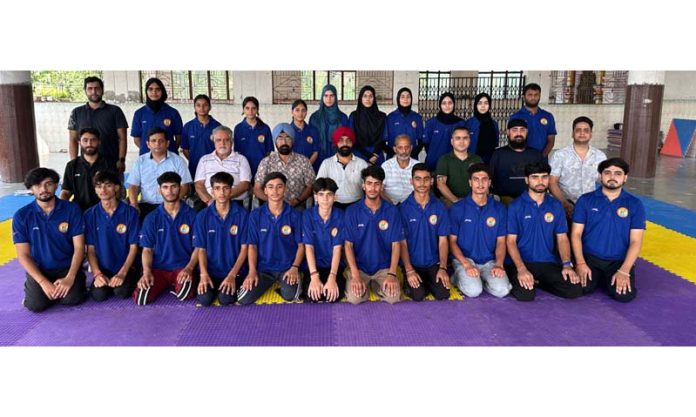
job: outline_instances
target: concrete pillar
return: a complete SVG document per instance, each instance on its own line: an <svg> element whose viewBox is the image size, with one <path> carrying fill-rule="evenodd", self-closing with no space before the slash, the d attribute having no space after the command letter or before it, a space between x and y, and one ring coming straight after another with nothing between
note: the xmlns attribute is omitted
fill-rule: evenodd
<svg viewBox="0 0 696 417"><path fill-rule="evenodd" d="M14 183L22 182L26 173L31 169L39 166L39 160L37 148L33 96L32 92L31 75L30 71L0 71L0 182Z"/></svg>
<svg viewBox="0 0 696 417"><path fill-rule="evenodd" d="M656 168L658 139L664 90L665 71L629 71L624 110L622 146L620 156L629 163L630 169L629 175L642 178L651 178L655 176Z"/></svg>

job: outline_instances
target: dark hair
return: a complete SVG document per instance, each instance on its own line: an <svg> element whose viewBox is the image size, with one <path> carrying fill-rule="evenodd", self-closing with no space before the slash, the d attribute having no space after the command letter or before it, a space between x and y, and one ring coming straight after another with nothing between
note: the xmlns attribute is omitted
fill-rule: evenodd
<svg viewBox="0 0 696 417"><path fill-rule="evenodd" d="M158 134L164 134L166 140L169 140L167 136L167 132L162 128L160 127L156 127L149 130L147 136L149 142L149 140L153 135Z"/></svg>
<svg viewBox="0 0 696 417"><path fill-rule="evenodd" d="M470 131L468 127L462 126L457 126L452 130L451 137L453 137L455 132L459 130L466 130L470 135Z"/></svg>
<svg viewBox="0 0 696 417"><path fill-rule="evenodd" d="M315 180L313 184L313 192L316 193L325 190L335 193L339 189L336 183L333 179L326 177L320 177Z"/></svg>
<svg viewBox="0 0 696 417"><path fill-rule="evenodd" d="M263 185L264 189L269 181L276 179L280 179L283 183L283 184L287 184L287 178L283 173L279 172L269 172L264 178Z"/></svg>
<svg viewBox="0 0 696 417"><path fill-rule="evenodd" d="M146 81L145 90L146 90L145 94L147 98L147 90L150 85L154 83L155 83L160 87L161 91L161 96L160 100L163 102L167 101L168 95L166 89L162 81L158 78L152 77L154 78L150 78Z"/></svg>
<svg viewBox="0 0 696 417"><path fill-rule="evenodd" d="M371 165L361 170L361 178L364 183L367 177L371 177L383 182L385 178L385 171L380 166L376 165Z"/></svg>
<svg viewBox="0 0 696 417"><path fill-rule="evenodd" d="M93 135L96 136L97 139L101 139L100 137L100 133L98 129L90 127L86 127L79 130L79 137L81 138L83 134L88 133Z"/></svg>
<svg viewBox="0 0 696 417"><path fill-rule="evenodd" d="M468 175L468 179L471 180L474 174L478 172L485 172L490 178L491 176L488 165L484 163L475 163L471 165L470 165L468 169L467 168Z"/></svg>
<svg viewBox="0 0 696 417"><path fill-rule="evenodd" d="M94 76L89 76L84 79L83 87L86 91L87 84L96 82L99 83L100 87L103 91L104 85L102 80L98 77Z"/></svg>
<svg viewBox="0 0 696 417"><path fill-rule="evenodd" d="M572 124L572 129L574 130L577 124L580 123L587 123L592 131L593 127L593 122L589 117L583 116L582 116L575 118Z"/></svg>
<svg viewBox="0 0 696 417"><path fill-rule="evenodd" d="M539 84L535 83L528 83L530 84L526 84L523 88L523 96L528 90L532 90L541 92L541 88Z"/></svg>
<svg viewBox="0 0 696 417"><path fill-rule="evenodd" d="M228 172L220 171L213 175L210 179L210 186L213 187L215 183L221 183L227 185L231 187L234 185L234 177L230 174Z"/></svg>
<svg viewBox="0 0 696 417"><path fill-rule="evenodd" d="M95 188L99 184L107 183L111 183L120 187L121 187L120 175L112 170L103 170L105 171L100 171L95 174L92 181Z"/></svg>
<svg viewBox="0 0 696 417"><path fill-rule="evenodd" d="M543 173L550 174L551 172L551 168L549 164L543 161L534 162L530 163L525 166L525 176L527 177L533 174Z"/></svg>
<svg viewBox="0 0 696 417"><path fill-rule="evenodd" d="M193 102L195 106L196 100L197 102L200 98L201 99L205 100L208 104L209 105L211 105L211 101L209 96L205 94L197 94L199 95L195 96Z"/></svg>
<svg viewBox="0 0 696 417"><path fill-rule="evenodd" d="M598 173L602 173L604 170L610 166L615 166L622 169L625 175L628 175L629 171L629 165L626 161L621 158L616 157L612 158L602 161L598 166Z"/></svg>
<svg viewBox="0 0 696 417"><path fill-rule="evenodd" d="M165 183L175 183L179 185L181 185L182 178L181 177L178 173L171 171L167 171L162 174L157 178L157 182L159 186L161 186Z"/></svg>
<svg viewBox="0 0 696 417"><path fill-rule="evenodd" d="M307 103L304 100L300 99L296 99L292 104L291 109L293 109L297 107L298 105L302 105L306 108L304 109L308 109Z"/></svg>
<svg viewBox="0 0 696 417"><path fill-rule="evenodd" d="M259 116L260 114L259 110L260 108L259 102L257 98L252 96L248 96L243 99L242 106L243 109L245 107L247 103L251 102L256 106L257 110L257 115L256 119L259 126L260 127L264 126L265 124Z"/></svg>
<svg viewBox="0 0 696 417"><path fill-rule="evenodd" d="M412 169L411 175L414 177L416 172L419 171L426 171L431 175L432 175L432 171L428 166L427 164L418 162L414 165Z"/></svg>
<svg viewBox="0 0 696 417"><path fill-rule="evenodd" d="M26 174L24 182L25 187L28 189L35 185L39 185L43 181L46 179L50 179L57 184L59 182L60 178L59 174L55 171L49 168L39 167L31 170Z"/></svg>

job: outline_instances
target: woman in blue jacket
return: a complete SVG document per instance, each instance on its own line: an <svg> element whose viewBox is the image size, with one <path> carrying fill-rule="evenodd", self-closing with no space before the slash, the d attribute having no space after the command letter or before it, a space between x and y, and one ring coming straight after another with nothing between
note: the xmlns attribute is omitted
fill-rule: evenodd
<svg viewBox="0 0 696 417"><path fill-rule="evenodd" d="M375 89L371 86L367 85L361 88L358 99L357 109L350 114L348 126L355 131L356 139L353 149L354 154L372 164L380 165L384 160L383 152L386 142L386 114L378 109L376 94Z"/></svg>
<svg viewBox="0 0 696 417"><path fill-rule="evenodd" d="M499 124L492 118L491 111L492 99L487 93L479 93L474 100L474 115L466 121L466 126L469 130L470 138L469 152L480 156L485 163L489 163L494 150L499 146Z"/></svg>
<svg viewBox="0 0 696 417"><path fill-rule="evenodd" d="M259 102L255 97L251 96L245 98L242 102L244 119L234 127L234 150L246 157L250 165L252 176L253 179L260 162L263 158L273 151L274 147L271 131L269 127L258 117Z"/></svg>
<svg viewBox="0 0 696 417"><path fill-rule="evenodd" d="M413 149L417 149L423 140L424 131L423 120L421 115L411 109L412 105L412 93L409 88L403 87L398 92L396 96L397 102L397 108L387 116L387 143L385 149L388 159L394 155L393 147L394 145L394 139L401 134L406 134L411 138ZM417 159L417 154L412 156Z"/></svg>
<svg viewBox="0 0 696 417"><path fill-rule="evenodd" d="M345 113L340 111L337 101L337 90L333 85L327 84L322 90L322 94L319 109L312 114L308 123L319 131L320 154L316 164L320 165L323 160L334 155L335 151L332 140L332 134L336 128L348 125L348 118Z"/></svg>
<svg viewBox="0 0 696 417"><path fill-rule="evenodd" d="M451 140L452 129L458 126L464 126L465 121L454 114L455 104L454 94L447 92L440 96L439 101L439 111L436 116L427 121L425 127L424 144L427 154L425 162L432 171L435 171L438 159L442 156L452 151Z"/></svg>

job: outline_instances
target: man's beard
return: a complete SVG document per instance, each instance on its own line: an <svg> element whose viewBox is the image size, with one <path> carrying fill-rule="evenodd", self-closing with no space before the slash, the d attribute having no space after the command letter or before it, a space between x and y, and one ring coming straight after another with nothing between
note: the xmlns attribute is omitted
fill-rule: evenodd
<svg viewBox="0 0 696 417"><path fill-rule="evenodd" d="M278 147L278 151L280 154L285 156L288 155L292 152L292 148L288 145L280 145L282 146Z"/></svg>
<svg viewBox="0 0 696 417"><path fill-rule="evenodd" d="M348 146L343 146L338 149L338 152L340 156L345 157L350 156L352 153L352 148Z"/></svg>
<svg viewBox="0 0 696 417"><path fill-rule="evenodd" d="M514 140L510 140L509 142L509 146L514 149L524 149L526 146L527 141L526 138L520 142L518 142Z"/></svg>

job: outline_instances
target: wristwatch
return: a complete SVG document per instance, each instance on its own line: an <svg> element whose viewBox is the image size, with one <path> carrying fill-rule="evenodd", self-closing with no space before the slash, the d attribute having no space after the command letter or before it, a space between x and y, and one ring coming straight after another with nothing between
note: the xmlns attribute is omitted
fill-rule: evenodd
<svg viewBox="0 0 696 417"><path fill-rule="evenodd" d="M562 264L563 267L568 267L573 268L574 266L572 262L570 261L564 261Z"/></svg>

